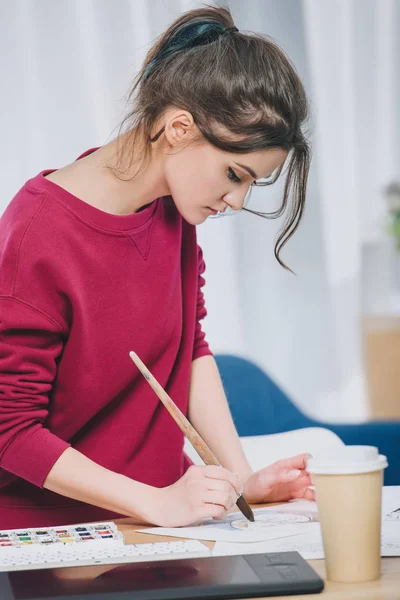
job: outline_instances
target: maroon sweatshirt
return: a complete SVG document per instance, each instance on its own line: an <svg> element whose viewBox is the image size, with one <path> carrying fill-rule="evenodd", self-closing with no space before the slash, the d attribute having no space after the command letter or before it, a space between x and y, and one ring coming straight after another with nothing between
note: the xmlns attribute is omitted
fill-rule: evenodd
<svg viewBox="0 0 400 600"><path fill-rule="evenodd" d="M183 475L191 462L183 451L184 436L128 355L134 350L183 412L187 413L191 365L194 359L211 353L199 322L206 314L202 290L205 267L201 250L196 241L196 228L182 218L170 196L159 197L139 212L121 216L107 213L90 205L43 176L55 170L48 169L28 180L8 205L0 220L0 529L48 526L117 518L121 515L43 489L44 479L60 455L71 446L100 465L146 484L159 487L170 485Z"/></svg>

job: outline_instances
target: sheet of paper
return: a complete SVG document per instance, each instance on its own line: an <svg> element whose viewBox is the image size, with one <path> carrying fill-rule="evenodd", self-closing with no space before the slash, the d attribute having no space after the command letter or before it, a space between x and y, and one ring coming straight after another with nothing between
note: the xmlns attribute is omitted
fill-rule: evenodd
<svg viewBox="0 0 400 600"><path fill-rule="evenodd" d="M304 526L290 526L286 525L278 526L272 526L261 535L254 532L248 532L236 529L234 529L229 523L218 527L211 525L189 527L173 528L165 528L141 529L139 533L146 533L158 535L201 540L232 542L256 542L290 536L297 535L304 532Z"/></svg>
<svg viewBox="0 0 400 600"><path fill-rule="evenodd" d="M273 513L297 515L308 517L310 521L318 521L318 516L317 505L315 501L313 501L302 499L296 499L280 505L269 506L252 510L256 514L262 514Z"/></svg>
<svg viewBox="0 0 400 600"><path fill-rule="evenodd" d="M210 519L203 520L201 524L189 527L165 528L161 527L139 530L144 533L203 540L209 540L218 542L214 548L215 552L249 553L274 551L297 550L306 558L323 558L323 550L316 502L300 499L280 505L258 508L253 511L257 521L265 521L260 529L244 528L247 523L240 512L231 513L227 518L221 521ZM400 512L395 512L400 506L400 486L383 487L382 502L382 556L400 556ZM300 521L295 517L302 517ZM223 543L222 547L219 542Z"/></svg>
<svg viewBox="0 0 400 600"><path fill-rule="evenodd" d="M235 543L217 542L213 549L213 555L220 556L234 554L247 554L267 552L298 551L306 559L324 559L324 554L320 526L315 502L304 500L295 500L283 505L261 509L264 513L268 511L273 512L309 515L311 519L304 532L290 538L283 538L261 542L249 543ZM400 486L384 486L382 497L382 533L381 556L386 557L400 556L400 511L396 512L400 505Z"/></svg>
<svg viewBox="0 0 400 600"><path fill-rule="evenodd" d="M223 520L205 519L198 525L188 527L170 528L159 527L147 529L141 529L140 532L145 533L202 540L233 542L253 542L269 540L295 535L304 532L308 522L303 520L299 522L290 518L292 515L282 518L285 515L277 515L278 519L270 520L259 529L252 528L252 523L248 529L243 529L236 523L245 520L241 512L230 513L227 518ZM256 520L265 513L265 509L261 508L253 510Z"/></svg>
<svg viewBox="0 0 400 600"><path fill-rule="evenodd" d="M237 543L230 543L217 541L213 548L212 553L215 556L235 555L274 552L293 551L297 551L306 559L320 559L324 558L320 527L319 523L314 522L307 525L307 531L295 536L260 542L248 543L241 542Z"/></svg>
<svg viewBox="0 0 400 600"><path fill-rule="evenodd" d="M394 512L400 508L400 486L384 486L382 496L382 512L384 516ZM400 515L400 510L399 511L399 517Z"/></svg>
<svg viewBox="0 0 400 600"><path fill-rule="evenodd" d="M307 532L288 538L283 538L262 542L246 543L240 542L232 543L217 541L212 552L214 556L221 556L237 554L247 554L290 551L298 551L304 559L324 559L324 553L320 527L320 523L310 523ZM396 524L396 529L388 528L386 524L382 525L382 534L381 557L391 557L400 556L400 526Z"/></svg>
<svg viewBox="0 0 400 600"><path fill-rule="evenodd" d="M261 509L255 509L255 513L259 510L264 512L267 511L309 516L312 521L319 521L316 502L303 499L296 499L283 504L269 507L265 507ZM400 518L400 486L384 486L382 493L382 514L383 518L390 515L392 519ZM399 513L395 513L396 509L399 509Z"/></svg>

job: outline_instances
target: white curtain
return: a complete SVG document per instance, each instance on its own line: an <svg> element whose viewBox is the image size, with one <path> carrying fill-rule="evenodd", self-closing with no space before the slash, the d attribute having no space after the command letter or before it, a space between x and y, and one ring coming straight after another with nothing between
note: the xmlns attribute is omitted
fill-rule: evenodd
<svg viewBox="0 0 400 600"><path fill-rule="evenodd" d="M306 412L325 419L348 420L367 416L359 333L362 230L376 219L379 186L398 170L399 148L393 144L395 126L399 132L398 93L393 87L396 52L394 41L399 32L399 5L393 0L334 0L325 3L318 0L225 0L240 30L257 31L272 36L291 58L303 80L312 103L315 130L313 135L314 151L305 217L300 229L283 250L283 259L297 273L296 277L283 270L273 258L273 245L282 221L269 221L247 214L207 221L197 229L207 264L205 292L208 312L204 325L212 350L248 356L266 370ZM0 0L2 15L0 26L0 54L2 81L0 112L2 138L0 157L3 170L2 211L25 180L46 168L58 168L72 161L85 149L110 141L123 115L125 95L153 40L181 12L200 6L202 2L170 0L57 0ZM273 210L281 200L282 184L273 189L255 189L251 198L262 210Z"/></svg>
<svg viewBox="0 0 400 600"><path fill-rule="evenodd" d="M380 289L381 272L388 267L387 240L384 236L385 206L383 190L386 185L400 177L400 45L398 41L400 30L400 4L395 0L340 0L332 2L304 1L304 26L311 86L310 90L314 105L316 125L315 135L316 173L322 214L323 248L326 278L329 292L331 337L333 343L337 386L330 398L332 402L339 401L344 416L348 406L355 417L368 413L363 364L361 314L376 306L379 311L388 310L390 289Z"/></svg>

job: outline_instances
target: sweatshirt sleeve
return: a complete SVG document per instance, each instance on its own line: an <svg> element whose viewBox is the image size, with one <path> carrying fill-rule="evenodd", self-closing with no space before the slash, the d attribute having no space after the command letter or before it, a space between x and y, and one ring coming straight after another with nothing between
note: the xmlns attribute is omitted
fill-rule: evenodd
<svg viewBox="0 0 400 600"><path fill-rule="evenodd" d="M204 296L202 288L205 284L205 280L203 276L206 268L202 250L197 244L197 254L198 276L197 299L196 327L192 360L205 355L213 355L205 338L205 334L202 330L200 321L207 315Z"/></svg>
<svg viewBox="0 0 400 600"><path fill-rule="evenodd" d="M64 335L60 327L52 318L28 303L12 296L0 296L0 467L40 487L59 456L72 445L50 432L45 426L52 386L56 373L57 358L62 354Z"/></svg>

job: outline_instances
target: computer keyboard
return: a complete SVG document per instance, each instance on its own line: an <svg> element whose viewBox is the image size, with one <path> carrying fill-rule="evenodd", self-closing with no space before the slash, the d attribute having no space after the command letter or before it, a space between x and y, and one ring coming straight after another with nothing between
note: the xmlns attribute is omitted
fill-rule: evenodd
<svg viewBox="0 0 400 600"><path fill-rule="evenodd" d="M89 542L83 545L75 545L55 547L45 547L32 551L32 547L24 548L12 548L2 549L0 553L0 571L8 571L95 565L128 563L191 558L196 557L211 556L211 550L204 544L195 539L186 541L162 542L151 543L125 544L119 547L100 548L94 543Z"/></svg>
<svg viewBox="0 0 400 600"><path fill-rule="evenodd" d="M110 521L101 523L86 523L74 525L30 529L0 530L0 571L28 570L35 569L137 562L210 556L212 551L204 544L196 540L131 544L125 544L123 535L114 522Z"/></svg>

